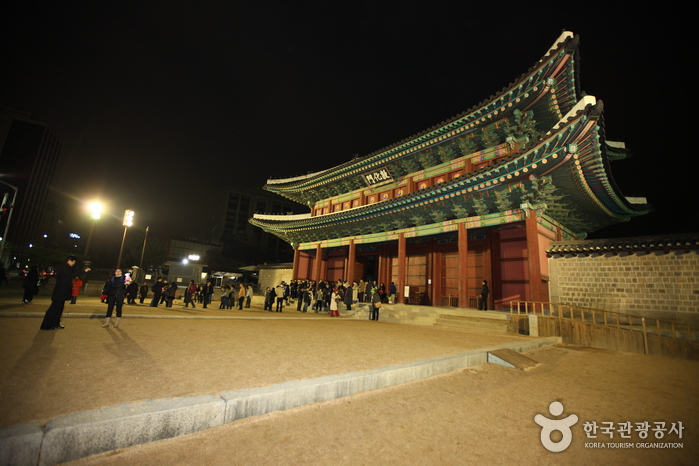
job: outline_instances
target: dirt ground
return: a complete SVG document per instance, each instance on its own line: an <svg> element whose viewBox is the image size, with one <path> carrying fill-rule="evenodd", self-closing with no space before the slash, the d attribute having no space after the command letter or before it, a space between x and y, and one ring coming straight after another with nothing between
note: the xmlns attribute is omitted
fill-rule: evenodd
<svg viewBox="0 0 699 466"><path fill-rule="evenodd" d="M490 364L397 386L240 421L195 434L111 452L80 460L77 464L470 464L646 463L695 464L699 456L699 362L556 345L527 353L541 364L524 372ZM153 310L138 306L125 308L125 316L154 314L210 317L197 319L165 318L124 318L120 329L101 329L101 320L87 317L104 312L104 306L95 300L68 307L64 330L39 331L39 317L3 317L0 321L0 426L46 421L56 416L135 400L208 394L409 362L529 338L515 335L502 335L368 321L284 312L285 320L267 319L273 315L254 308L248 312L232 311ZM641 439L633 429L628 440L597 433L597 439L587 439L582 425L589 422L660 422L684 424L683 435L666 433L663 439ZM562 453L545 451L539 439L541 428L533 420L538 413L557 420L576 413L580 421L572 427L573 443ZM42 315L49 301L21 306L0 300L0 316L29 311ZM682 443L682 448L637 448L647 442ZM548 405L558 399L566 409L558 418L549 413ZM619 442L631 443L635 448L588 448L591 442L619 447Z"/></svg>

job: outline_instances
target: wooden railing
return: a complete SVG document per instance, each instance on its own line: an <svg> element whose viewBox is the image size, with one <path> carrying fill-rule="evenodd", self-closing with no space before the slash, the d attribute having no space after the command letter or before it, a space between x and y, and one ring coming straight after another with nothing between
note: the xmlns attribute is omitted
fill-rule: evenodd
<svg viewBox="0 0 699 466"><path fill-rule="evenodd" d="M649 334L662 337L667 337L688 342L699 341L699 330L691 328L690 324L682 324L671 321L649 317L643 317L611 311L589 308L570 304L543 302L509 301L510 314L539 314L546 317L550 317L597 325L622 330L642 332L646 348Z"/></svg>
<svg viewBox="0 0 699 466"><path fill-rule="evenodd" d="M448 296L442 296L441 299L441 306L444 307L459 307L459 300L458 296L446 295Z"/></svg>
<svg viewBox="0 0 699 466"><path fill-rule="evenodd" d="M460 307L459 297L455 295L441 295L441 307ZM467 307L471 309L478 309L481 297L479 296L468 296L468 300Z"/></svg>

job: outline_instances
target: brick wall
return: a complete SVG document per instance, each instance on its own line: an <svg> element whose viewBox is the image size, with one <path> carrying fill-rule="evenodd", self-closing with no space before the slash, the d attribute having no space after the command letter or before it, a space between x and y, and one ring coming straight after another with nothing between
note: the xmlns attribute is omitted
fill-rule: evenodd
<svg viewBox="0 0 699 466"><path fill-rule="evenodd" d="M674 319L699 324L699 252L695 250L687 252L679 251L610 255L612 254L584 256L570 255L564 257L556 256L549 258L550 279L549 288L551 301L574 304L594 308L650 317Z"/></svg>

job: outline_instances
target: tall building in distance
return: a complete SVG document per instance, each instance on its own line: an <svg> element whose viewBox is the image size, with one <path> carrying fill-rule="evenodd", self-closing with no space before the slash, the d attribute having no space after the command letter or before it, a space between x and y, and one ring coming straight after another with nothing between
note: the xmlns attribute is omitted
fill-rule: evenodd
<svg viewBox="0 0 699 466"><path fill-rule="evenodd" d="M31 242L35 241L44 217L49 190L62 148L61 144L49 130L46 124L32 119L30 113L5 107L0 107L0 183L0 196L7 194L7 205L11 202L16 189L16 198L7 237L8 243L4 249L6 254L10 252L21 253ZM4 232L7 218L3 218L0 224L0 232Z"/></svg>
<svg viewBox="0 0 699 466"><path fill-rule="evenodd" d="M293 257L293 249L287 242L250 224L249 220L256 214L274 214L281 215L299 213L308 210L295 202L281 198L275 193L271 193L258 188L237 189L229 188L222 192L217 204L213 219L210 241L222 244L224 248L240 249L241 258L245 263L255 262L259 263L268 262L290 262Z"/></svg>

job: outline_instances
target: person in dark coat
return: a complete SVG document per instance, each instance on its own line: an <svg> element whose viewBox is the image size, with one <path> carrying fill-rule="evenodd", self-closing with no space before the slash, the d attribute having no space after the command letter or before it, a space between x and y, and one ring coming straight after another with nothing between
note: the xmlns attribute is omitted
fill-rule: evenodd
<svg viewBox="0 0 699 466"><path fill-rule="evenodd" d="M22 304L29 304L32 302L34 295L38 293L38 282L39 280L38 265L34 265L28 272L25 280L23 284L24 292Z"/></svg>
<svg viewBox="0 0 699 466"><path fill-rule="evenodd" d="M480 305L479 310L487 310L487 304L489 292L489 288L487 284L487 280L483 280L482 284L481 293L481 301Z"/></svg>
<svg viewBox="0 0 699 466"><path fill-rule="evenodd" d="M163 289L164 285L162 278L158 277L156 282L152 286L151 290L153 293L153 297L151 302L150 307L157 307L159 303Z"/></svg>
<svg viewBox="0 0 699 466"><path fill-rule="evenodd" d="M123 303L127 290L127 288L131 281L130 274L130 270L125 276L122 272L122 269L117 268L108 283L106 290L108 307L105 320L102 327L108 329L114 308L116 307L116 319L113 325L115 329L118 328L121 320Z"/></svg>
<svg viewBox="0 0 699 466"><path fill-rule="evenodd" d="M209 280L203 288L203 308L207 308L207 306L211 301L211 294L212 296L214 290L212 285L210 281Z"/></svg>
<svg viewBox="0 0 699 466"><path fill-rule="evenodd" d="M350 285L346 288L344 296L344 301L346 308L347 311L351 310L351 306L353 302L354 297L353 296L354 287ZM356 283L353 283L353 285L356 285Z"/></svg>
<svg viewBox="0 0 699 466"><path fill-rule="evenodd" d="M137 282L136 281L132 281L127 287L127 304L130 304L135 305L136 303L136 299L138 296L139 286Z"/></svg>
<svg viewBox="0 0 699 466"><path fill-rule="evenodd" d="M139 292L140 300L140 304L143 304L148 295L149 288L147 284L148 283L143 283L140 288Z"/></svg>
<svg viewBox="0 0 699 466"><path fill-rule="evenodd" d="M379 319L380 308L382 303L381 296L376 288L372 288L371 301L370 315L369 320L378 321Z"/></svg>
<svg viewBox="0 0 699 466"><path fill-rule="evenodd" d="M0 263L0 285L1 285L3 281L8 285L9 285L9 280L8 282L6 270L4 266L4 264Z"/></svg>
<svg viewBox="0 0 699 466"><path fill-rule="evenodd" d="M267 287L265 292L264 301L264 310L266 310L270 312L272 312L272 307L276 297L276 294L273 288Z"/></svg>
<svg viewBox="0 0 699 466"><path fill-rule="evenodd" d="M46 313L40 328L44 330L64 329L60 322L64 308L65 302L71 299L73 279L75 275L82 275L82 273L76 273L74 267L77 260L75 256L69 255L64 262L57 268L56 275L56 283L52 295L52 302ZM83 272L89 272L91 268L86 268Z"/></svg>

